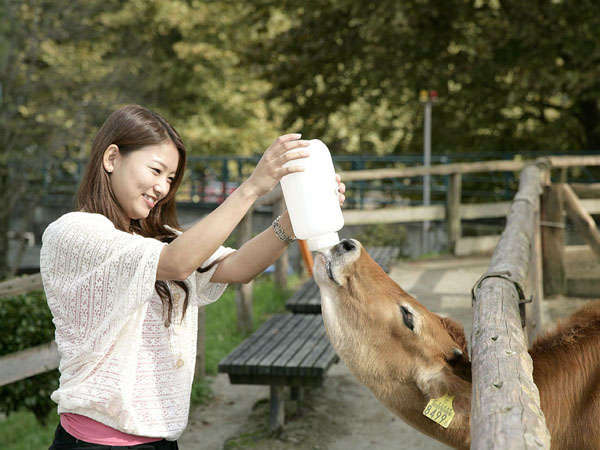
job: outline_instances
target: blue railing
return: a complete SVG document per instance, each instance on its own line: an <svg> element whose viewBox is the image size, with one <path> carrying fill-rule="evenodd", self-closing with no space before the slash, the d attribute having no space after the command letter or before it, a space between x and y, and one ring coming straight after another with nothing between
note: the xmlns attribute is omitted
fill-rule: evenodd
<svg viewBox="0 0 600 450"><path fill-rule="evenodd" d="M189 156L185 176L176 198L183 204L209 207L219 204L244 180L249 176L259 160L259 156L248 157L230 156ZM422 188L422 177L411 178L348 182L346 207L353 208L378 207L393 204L421 204ZM65 204L71 202L87 161L78 159L54 159L43 162L41 172L41 181L46 203ZM467 202L510 200L518 189L518 180L513 172L491 172L483 174L464 174L462 182L462 201ZM341 155L332 157L337 170L342 171L414 166L422 165L422 155L396 155L380 156L358 155ZM438 164L505 159L510 160L518 156L525 159L533 159L544 154L560 155L559 152L496 152L462 154L432 155L432 164ZM431 179L432 204L444 202L449 176L433 175ZM600 171L585 167L576 174L570 174L581 181L592 182L600 180ZM571 156L593 154L599 152L562 152Z"/></svg>

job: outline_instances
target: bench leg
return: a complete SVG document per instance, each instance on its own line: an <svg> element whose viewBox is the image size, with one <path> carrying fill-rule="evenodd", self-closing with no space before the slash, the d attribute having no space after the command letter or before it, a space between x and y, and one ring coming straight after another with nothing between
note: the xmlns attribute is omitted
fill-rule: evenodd
<svg viewBox="0 0 600 450"><path fill-rule="evenodd" d="M301 386L292 386L291 389L291 398L292 400L302 402L304 398L304 388Z"/></svg>
<svg viewBox="0 0 600 450"><path fill-rule="evenodd" d="M284 404L284 396L283 394L284 386L276 386L270 385L270 419L269 424L271 432L276 432L282 429L284 424L285 415Z"/></svg>
<svg viewBox="0 0 600 450"><path fill-rule="evenodd" d="M300 386L294 386L292 387L291 388L291 399L295 401L296 401L297 407L297 412L298 414L302 414L303 405L304 399L304 394L305 392L304 387Z"/></svg>

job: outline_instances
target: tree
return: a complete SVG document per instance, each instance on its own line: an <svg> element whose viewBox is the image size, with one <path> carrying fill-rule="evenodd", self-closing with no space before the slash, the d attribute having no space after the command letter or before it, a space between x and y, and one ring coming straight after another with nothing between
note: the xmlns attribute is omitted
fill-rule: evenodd
<svg viewBox="0 0 600 450"><path fill-rule="evenodd" d="M527 150L547 150L597 149L600 145L600 113L598 101L600 86L600 48L597 38L600 22L595 1L587 0L577 3L558 0L531 3L512 0L414 0L404 1L329 0L309 3L256 1L246 20L259 24L255 28L261 32L247 52L244 61L255 68L273 86L268 97L282 100L288 108L283 126L295 126L314 136L323 136L339 152L420 152L422 135L418 92L422 89L436 89L442 100L435 109L433 144L438 151ZM282 14L287 19L286 26L276 26Z"/></svg>
<svg viewBox="0 0 600 450"><path fill-rule="evenodd" d="M55 179L53 171L76 181L75 166L61 159L85 156L97 129L112 110L125 103L139 103L161 112L179 130L192 153L220 153L251 154L263 150L277 134L278 124L267 118L267 106L263 98L268 86L239 67L233 45L240 32L234 27L236 15L243 6L229 6L223 2L195 2L179 0L112 0L83 2L27 0L19 1L5 0L0 5L0 12L5 19L0 25L0 198L4 206L0 214L0 280L9 273L7 258L9 220L33 210Z"/></svg>

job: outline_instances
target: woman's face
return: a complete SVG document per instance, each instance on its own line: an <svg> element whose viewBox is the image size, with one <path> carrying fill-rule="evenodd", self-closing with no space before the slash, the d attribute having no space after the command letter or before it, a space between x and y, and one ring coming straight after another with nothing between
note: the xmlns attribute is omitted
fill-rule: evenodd
<svg viewBox="0 0 600 450"><path fill-rule="evenodd" d="M125 155L121 154L116 145L109 146L105 152L103 160L104 168L110 175L111 186L120 206L130 219L142 219L147 217L151 209L162 199L167 196L175 176L179 161L179 155L175 145L168 140L159 144L146 146Z"/></svg>

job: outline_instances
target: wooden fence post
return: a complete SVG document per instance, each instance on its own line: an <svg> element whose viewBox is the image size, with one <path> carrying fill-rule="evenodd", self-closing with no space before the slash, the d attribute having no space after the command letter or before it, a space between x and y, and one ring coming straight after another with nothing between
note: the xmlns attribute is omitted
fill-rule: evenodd
<svg viewBox="0 0 600 450"><path fill-rule="evenodd" d="M558 186L550 184L544 187L544 191L541 200L541 232L543 260L543 272L544 294L548 296L566 293L566 275L564 257L564 248L565 242L563 198L562 191Z"/></svg>
<svg viewBox="0 0 600 450"><path fill-rule="evenodd" d="M560 185L564 195L565 204L565 208L569 217L574 223L577 230L582 236L590 247L598 259L600 259L600 234L594 220L591 216L585 209L578 198L573 191L567 184Z"/></svg>
<svg viewBox="0 0 600 450"><path fill-rule="evenodd" d="M449 176L449 182L447 194L446 217L447 226L448 244L449 250L452 254L456 254L456 247L458 242L461 237L461 220L460 209L462 185L462 175L459 173L454 173Z"/></svg>
<svg viewBox="0 0 600 450"><path fill-rule="evenodd" d="M252 294L253 288L253 279L245 284L238 284L236 287L235 298L237 314L237 331L244 333L248 333L252 331L253 327L253 298ZM253 208L251 208L244 217L241 222L239 228L238 248L252 238L252 228L253 222L252 218L253 212Z"/></svg>
<svg viewBox="0 0 600 450"><path fill-rule="evenodd" d="M473 394L471 405L471 449L529 449L550 448L550 438L540 406L539 392L532 378L533 363L528 351L519 313L519 302L529 266L532 247L536 201L541 192L540 169L535 166L528 166L521 173L519 189L512 204L505 229L492 257L488 271L474 289L473 310L472 355Z"/></svg>
<svg viewBox="0 0 600 450"><path fill-rule="evenodd" d="M530 345L543 330L543 306L542 304L544 292L543 287L543 273L542 246L540 218L541 214L540 209L540 197L538 197L536 203L534 221L534 227L531 246L531 253L529 273L529 283L532 299L527 317L527 333L528 341Z"/></svg>

